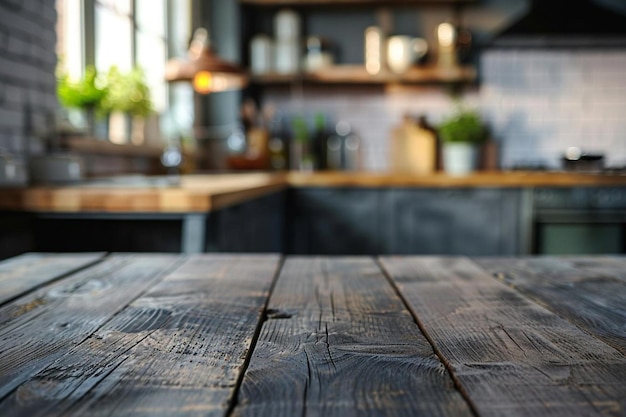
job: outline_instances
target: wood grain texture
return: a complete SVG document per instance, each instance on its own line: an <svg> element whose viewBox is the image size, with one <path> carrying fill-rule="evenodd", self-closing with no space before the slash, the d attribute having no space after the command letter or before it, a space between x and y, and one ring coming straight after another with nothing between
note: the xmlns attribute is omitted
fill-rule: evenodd
<svg viewBox="0 0 626 417"><path fill-rule="evenodd" d="M25 188L0 190L0 209L36 212L148 212L169 213L206 212L247 201L291 187L433 187L437 188L458 187L525 187L546 186L557 187L580 186L626 186L626 175L594 174L555 172L495 172L480 172L461 177L452 177L440 172L430 175L418 175L390 173L360 172L356 173L340 172L323 172L307 173L295 172L271 174L262 173L197 175L182 176L178 185L163 185L148 176L144 185L135 179L130 185L123 182L106 185L89 183L73 186L40 186Z"/></svg>
<svg viewBox="0 0 626 417"><path fill-rule="evenodd" d="M612 262L607 258L549 257L551 258L492 258L478 259L477 263L501 281L517 290L610 345L626 355L626 279L626 262L616 260Z"/></svg>
<svg viewBox="0 0 626 417"><path fill-rule="evenodd" d="M290 186L296 187L303 186L336 187L350 186L359 187L497 187L572 186L583 186L626 185L626 175L610 175L561 172L486 171L474 173L466 176L450 176L443 173L436 173L429 175L416 175L399 173L351 172L317 172L313 173L289 172L287 180Z"/></svg>
<svg viewBox="0 0 626 417"><path fill-rule="evenodd" d="M22 255L0 262L0 305L10 300L66 275L95 263L103 257L105 253L63 254L39 254L32 253Z"/></svg>
<svg viewBox="0 0 626 417"><path fill-rule="evenodd" d="M473 82L476 78L476 70L472 67L459 67L448 69L443 69L432 66L413 66L405 73L400 75L390 72L374 75L369 74L363 65L339 65L296 75L287 75L279 73L273 73L253 76L252 81L259 84L283 84L306 83L330 85L337 84L375 84L398 83L432 83L455 82Z"/></svg>
<svg viewBox="0 0 626 417"><path fill-rule="evenodd" d="M33 376L53 363L83 341L102 325L155 283L177 263L179 258L167 255L114 255L97 265L37 290L0 308L0 398L4 397Z"/></svg>
<svg viewBox="0 0 626 417"><path fill-rule="evenodd" d="M235 416L382 416L471 416L470 408L455 389L446 371L408 312L373 260L369 258L319 258L291 257L284 265L269 304L268 319L264 324L241 388L238 404L234 411Z"/></svg>
<svg viewBox="0 0 626 417"><path fill-rule="evenodd" d="M74 347L52 364L22 385L0 404L0 415L47 416L61 415L170 416L224 416L231 401L255 333L260 326L260 320L279 261L278 256L199 255L191 258L80 344Z"/></svg>
<svg viewBox="0 0 626 417"><path fill-rule="evenodd" d="M149 158L160 159L164 151L162 146L147 144L138 145L132 144L119 144L106 140L78 137L67 137L60 140L60 146L64 149L82 154L88 154L107 155L144 157Z"/></svg>
<svg viewBox="0 0 626 417"><path fill-rule="evenodd" d="M453 373L476 407L480 416L530 416L534 415L567 416L589 416L602 415L623 416L626 411L626 357L616 350L542 307L533 303L512 289L492 278L488 273L466 258L406 258L382 257L382 263L402 293L440 354L448 363Z"/></svg>
<svg viewBox="0 0 626 417"><path fill-rule="evenodd" d="M194 175L182 177L178 184L168 184L156 181L159 177L145 177L145 182L134 178L127 181L114 181L98 183L87 183L70 186L40 186L17 189L0 189L0 209L39 212L155 212L162 213L207 212L276 192L286 188L286 182L282 174L273 174L255 173L235 175Z"/></svg>

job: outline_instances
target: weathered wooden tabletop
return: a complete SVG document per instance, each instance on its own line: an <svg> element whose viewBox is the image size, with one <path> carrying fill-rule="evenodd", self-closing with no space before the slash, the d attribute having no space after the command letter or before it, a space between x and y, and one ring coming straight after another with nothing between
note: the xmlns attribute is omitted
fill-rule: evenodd
<svg viewBox="0 0 626 417"><path fill-rule="evenodd" d="M470 259L459 257L282 257L271 255L56 254L28 254L0 263L0 416L108 415L115 416L490 416L626 416L626 257Z"/></svg>

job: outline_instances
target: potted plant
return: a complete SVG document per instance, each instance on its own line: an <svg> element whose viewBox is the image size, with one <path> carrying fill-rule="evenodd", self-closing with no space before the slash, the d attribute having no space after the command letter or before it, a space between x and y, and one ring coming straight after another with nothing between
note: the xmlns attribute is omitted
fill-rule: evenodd
<svg viewBox="0 0 626 417"><path fill-rule="evenodd" d="M84 113L84 120L88 134L95 137L95 122L96 114L101 114L102 105L108 93L106 84L99 75L94 66L88 66L85 70L84 76L79 80L72 80L68 74L59 74L57 81L57 94L60 102L65 108L72 109L81 109Z"/></svg>
<svg viewBox="0 0 626 417"><path fill-rule="evenodd" d="M486 131L480 116L477 111L466 109L460 107L456 112L441 123L438 128L440 138L443 144L442 148L443 154L443 163L445 171L451 175L465 175L474 171L476 168L478 160L478 145L485 141L486 137Z"/></svg>
<svg viewBox="0 0 626 417"><path fill-rule="evenodd" d="M138 133L143 131L143 120L153 112L153 107L150 95L150 90L145 81L144 73L140 68L136 68L128 73L123 73L115 66L110 68L107 77L108 94L103 101L103 107L108 113L112 115L116 123L124 123L123 134L116 133L116 129L111 129L113 130L111 139L116 142L128 142L135 136L134 142L139 142L143 140L143 136Z"/></svg>

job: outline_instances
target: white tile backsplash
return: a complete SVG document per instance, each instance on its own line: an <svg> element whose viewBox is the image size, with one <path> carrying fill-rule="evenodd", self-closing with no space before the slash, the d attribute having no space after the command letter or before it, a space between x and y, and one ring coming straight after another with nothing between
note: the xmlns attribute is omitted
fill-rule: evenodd
<svg viewBox="0 0 626 417"><path fill-rule="evenodd" d="M485 52L481 59L482 74L480 99L485 116L492 126L496 137L501 140L503 166L509 166L519 161L544 160L550 165L557 168L563 151L569 146L577 146L586 151L605 154L608 165L626 165L626 51L500 51L494 50Z"/></svg>

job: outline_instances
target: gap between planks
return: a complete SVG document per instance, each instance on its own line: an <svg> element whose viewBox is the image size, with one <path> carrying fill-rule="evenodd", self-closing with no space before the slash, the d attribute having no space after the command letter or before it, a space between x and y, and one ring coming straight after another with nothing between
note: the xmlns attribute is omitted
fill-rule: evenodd
<svg viewBox="0 0 626 417"><path fill-rule="evenodd" d="M479 417L479 414L477 408L455 373L450 362L443 354L436 344L434 340L427 331L424 325L414 312L409 303L390 274L384 266L379 257L375 257L374 260L391 286L410 314L423 335L431 346L434 352L442 363L454 384L455 389L460 393L468 405L473 415Z"/></svg>
<svg viewBox="0 0 626 417"><path fill-rule="evenodd" d="M238 376L234 389L224 416L229 417L234 413L234 411L238 404L238 399L243 380L249 366L253 353L255 350L264 324L268 318L268 307L280 275L283 269L285 261L285 256L281 255L264 304L263 306L262 313L258 322L248 351L245 358L241 371Z"/></svg>

